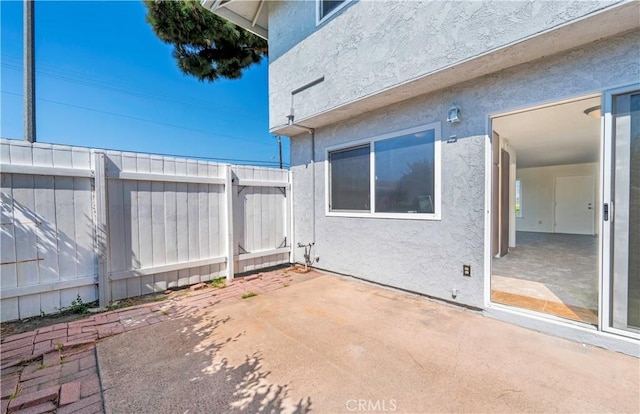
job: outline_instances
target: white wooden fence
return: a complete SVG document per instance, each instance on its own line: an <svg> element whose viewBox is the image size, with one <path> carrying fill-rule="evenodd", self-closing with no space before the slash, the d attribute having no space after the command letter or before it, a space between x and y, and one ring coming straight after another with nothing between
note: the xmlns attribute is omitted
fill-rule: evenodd
<svg viewBox="0 0 640 414"><path fill-rule="evenodd" d="M289 262L291 225L290 172L281 170L247 166L238 166L153 155L100 150L0 139L1 212L0 320L6 321L54 312L69 305L79 295L85 303L99 299L102 306L114 300L151 293L225 276L230 279L236 274Z"/></svg>

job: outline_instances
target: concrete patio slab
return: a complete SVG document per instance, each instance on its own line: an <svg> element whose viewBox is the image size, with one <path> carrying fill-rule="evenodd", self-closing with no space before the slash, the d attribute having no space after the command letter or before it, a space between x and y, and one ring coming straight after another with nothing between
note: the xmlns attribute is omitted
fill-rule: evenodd
<svg viewBox="0 0 640 414"><path fill-rule="evenodd" d="M250 298L225 302L170 320L108 338L96 344L106 413L147 412L151 413L242 412L481 412L640 412L640 362L635 358L532 331L414 296L330 275L322 276Z"/></svg>
<svg viewBox="0 0 640 414"><path fill-rule="evenodd" d="M317 273L300 273L295 267L270 271L236 279L216 288L193 289L165 293L169 298L160 302L149 302L87 317L72 321L43 326L34 330L0 337L0 414L29 412L34 413L54 412L61 414L77 412L87 414L103 412L102 388L98 372L94 343L104 338L193 314L228 301L239 301L243 294L251 292L266 293L315 277Z"/></svg>

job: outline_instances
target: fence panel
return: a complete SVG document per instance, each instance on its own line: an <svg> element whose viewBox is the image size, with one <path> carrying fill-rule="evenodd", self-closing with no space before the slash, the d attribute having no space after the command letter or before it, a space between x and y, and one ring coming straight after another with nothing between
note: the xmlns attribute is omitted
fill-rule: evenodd
<svg viewBox="0 0 640 414"><path fill-rule="evenodd" d="M41 144L30 144L19 141L0 140L2 167L0 171L2 177L1 260L0 271L2 283L0 290L2 321L56 312L68 305L80 295L84 301L90 302L97 299L94 245L95 241L92 199L91 157L89 149Z"/></svg>
<svg viewBox="0 0 640 414"><path fill-rule="evenodd" d="M231 166L204 161L116 151L109 151L0 139L0 184L2 205L0 211L0 243L1 275L0 292L1 320L5 321L54 312L69 305L79 295L85 303L97 300L99 280L101 305L114 300L162 291L224 276L232 279L235 274L290 262L290 188L288 171L248 166Z"/></svg>
<svg viewBox="0 0 640 414"><path fill-rule="evenodd" d="M110 239L110 257L109 276L111 280L111 299L115 300L159 291L218 278L224 274L226 260L224 239L219 237L220 223L224 222L224 206L220 205L223 200L224 181L220 174L224 167L217 164L200 161L108 151L106 171L109 203L108 216Z"/></svg>

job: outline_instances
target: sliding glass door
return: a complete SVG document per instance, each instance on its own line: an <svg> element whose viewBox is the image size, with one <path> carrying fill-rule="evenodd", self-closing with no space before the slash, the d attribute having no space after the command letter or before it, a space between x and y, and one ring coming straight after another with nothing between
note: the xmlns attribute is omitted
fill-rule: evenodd
<svg viewBox="0 0 640 414"><path fill-rule="evenodd" d="M608 310L603 313L602 328L636 337L640 335L640 84L633 87L611 91L604 96L605 112L605 152L603 222L603 309Z"/></svg>

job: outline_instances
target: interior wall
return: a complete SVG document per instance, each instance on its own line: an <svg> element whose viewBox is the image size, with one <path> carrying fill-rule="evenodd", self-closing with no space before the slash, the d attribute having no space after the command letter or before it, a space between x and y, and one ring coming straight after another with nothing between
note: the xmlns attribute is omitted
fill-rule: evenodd
<svg viewBox="0 0 640 414"><path fill-rule="evenodd" d="M522 217L516 217L516 230L521 231L544 232L553 232L554 210L554 183L556 177L567 176L592 175L594 188L596 196L594 200L595 208L594 221L599 215L598 189L599 185L598 180L599 174L598 163L575 164L543 167L525 168L516 170L517 179L521 181L522 202ZM598 225L593 227L598 231Z"/></svg>

